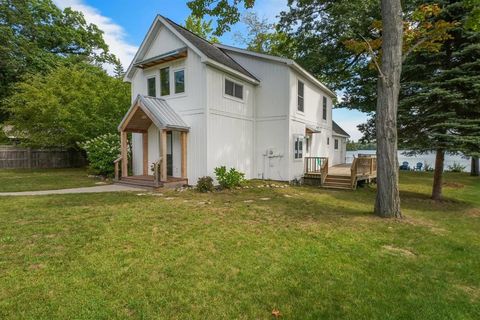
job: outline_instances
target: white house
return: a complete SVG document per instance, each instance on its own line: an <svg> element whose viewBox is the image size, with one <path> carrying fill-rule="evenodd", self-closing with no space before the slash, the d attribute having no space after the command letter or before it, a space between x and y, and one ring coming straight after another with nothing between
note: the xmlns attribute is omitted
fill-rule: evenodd
<svg viewBox="0 0 480 320"><path fill-rule="evenodd" d="M198 178L206 175L214 176L214 168L220 166L233 167L245 173L247 179L255 178L288 181L303 178L306 157L327 157L329 166L345 163L346 139L350 136L332 120L332 104L336 94L292 60L253 52L224 45L212 44L165 17L158 15L154 21L126 73L125 81L131 82L132 105L119 126L122 138L123 179L127 177L127 138L132 140L132 171L134 176L153 176L156 163L160 173L159 179L165 182L172 177L188 179L189 184L196 184Z"/></svg>

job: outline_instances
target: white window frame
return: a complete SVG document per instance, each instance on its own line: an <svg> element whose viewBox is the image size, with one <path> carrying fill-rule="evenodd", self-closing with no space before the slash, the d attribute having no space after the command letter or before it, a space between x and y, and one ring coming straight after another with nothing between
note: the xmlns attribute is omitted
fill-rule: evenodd
<svg viewBox="0 0 480 320"><path fill-rule="evenodd" d="M334 141L334 150L339 150L339 139L335 138Z"/></svg>
<svg viewBox="0 0 480 320"><path fill-rule="evenodd" d="M161 67L160 67L158 72L159 74L159 96L162 97L167 97L172 96L172 67L169 65ZM169 94L167 95L162 95L162 74L161 72L163 69L167 69L168 67L168 71L169 89Z"/></svg>
<svg viewBox="0 0 480 320"><path fill-rule="evenodd" d="M171 78L170 85L171 87L170 92L171 90L170 95L172 95L176 97L186 96L187 92L187 75L186 68L183 66L175 68L170 68L172 72L171 73ZM184 92L178 93L175 92L175 73L183 70L184 74Z"/></svg>
<svg viewBox="0 0 480 320"><path fill-rule="evenodd" d="M148 83L150 79L155 79L155 96L153 97L157 97L158 88L157 87L157 76L155 75L151 75L146 77L146 83L147 91L146 89L147 96L150 96L148 90L149 92L149 85Z"/></svg>
<svg viewBox="0 0 480 320"><path fill-rule="evenodd" d="M296 135L294 136L293 145L293 157L294 161L302 161L305 156L305 137L301 135ZM296 142L301 142L301 148L298 148L299 144ZM301 149L301 153L299 152ZM299 155L300 153L300 157Z"/></svg>
<svg viewBox="0 0 480 320"><path fill-rule="evenodd" d="M297 99L296 103L297 109L296 107L297 112L304 113L305 113L305 82L299 79L297 79L297 95L296 93ZM301 97L303 102L302 109L304 110L300 110L299 107L299 97L300 99L299 90L299 84L302 83L303 87L303 96Z"/></svg>
<svg viewBox="0 0 480 320"><path fill-rule="evenodd" d="M327 120L328 122L328 98L326 96L322 96L322 121L326 122ZM325 108L324 106L325 104Z"/></svg>
<svg viewBox="0 0 480 320"><path fill-rule="evenodd" d="M223 78L222 89L222 93L224 98L225 98L239 102L245 102L245 92L246 92L244 83L229 77L224 76ZM227 80L234 83L234 87L235 89L235 84L238 85L242 86L242 96L243 98L241 99L235 96L232 96L226 93L226 80Z"/></svg>

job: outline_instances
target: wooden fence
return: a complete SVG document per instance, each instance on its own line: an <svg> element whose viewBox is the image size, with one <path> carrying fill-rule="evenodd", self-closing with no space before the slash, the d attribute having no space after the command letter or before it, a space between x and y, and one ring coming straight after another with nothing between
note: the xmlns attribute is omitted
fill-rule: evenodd
<svg viewBox="0 0 480 320"><path fill-rule="evenodd" d="M76 150L52 149L43 149L21 148L16 146L0 145L0 169L8 168L13 169L27 168L31 169L40 168L61 168L82 167L86 165L87 161L84 153Z"/></svg>

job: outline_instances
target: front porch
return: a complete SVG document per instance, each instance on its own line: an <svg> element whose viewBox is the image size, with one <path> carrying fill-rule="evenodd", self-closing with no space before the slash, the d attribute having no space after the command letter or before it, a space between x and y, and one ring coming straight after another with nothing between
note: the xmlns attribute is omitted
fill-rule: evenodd
<svg viewBox="0 0 480 320"><path fill-rule="evenodd" d="M363 181L371 182L372 180L376 179L377 170L376 163L376 157L369 155L359 155L359 157L354 159L351 164L340 164L329 167L328 161L328 157L306 157L305 161L304 182L314 184L318 184L325 188L346 189L356 189L358 182Z"/></svg>
<svg viewBox="0 0 480 320"><path fill-rule="evenodd" d="M153 188L164 187L179 187L188 184L187 171L187 136L189 128L180 116L169 106L165 100L156 98L139 95L119 126L121 142L121 155L115 162L115 180L119 183ZM174 147L172 136L177 136L175 149L179 149L179 170L175 170L178 176L174 175L172 160ZM129 156L129 134L138 134L141 139L137 143L137 148L132 148ZM132 170L134 159L136 170Z"/></svg>

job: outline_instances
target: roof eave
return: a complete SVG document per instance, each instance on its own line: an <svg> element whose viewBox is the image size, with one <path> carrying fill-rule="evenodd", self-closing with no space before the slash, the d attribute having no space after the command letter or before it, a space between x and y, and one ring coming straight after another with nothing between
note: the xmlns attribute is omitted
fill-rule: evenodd
<svg viewBox="0 0 480 320"><path fill-rule="evenodd" d="M209 58L205 57L206 58L201 61L206 64L226 72L244 80L254 85L256 85L260 84L260 81L251 77L249 77L235 70L215 61Z"/></svg>

